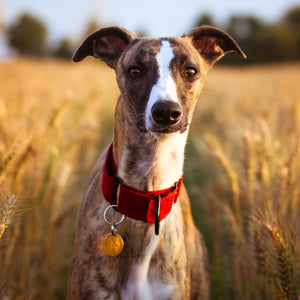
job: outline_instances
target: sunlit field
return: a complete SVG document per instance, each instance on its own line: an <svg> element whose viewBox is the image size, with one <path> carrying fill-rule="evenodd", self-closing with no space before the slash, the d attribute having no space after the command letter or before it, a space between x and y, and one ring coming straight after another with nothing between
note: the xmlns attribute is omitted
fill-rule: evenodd
<svg viewBox="0 0 300 300"><path fill-rule="evenodd" d="M300 293L300 64L291 63L250 67L214 67L209 73L195 112L186 150L184 181L190 193L195 221L202 232L209 250L211 277L211 299L299 299ZM0 63L0 299L65 299L68 274L75 231L76 213L83 194L91 168L106 145L111 141L112 135L114 108L119 93L113 71L99 62L88 59L79 64L48 60L19 60Z"/></svg>

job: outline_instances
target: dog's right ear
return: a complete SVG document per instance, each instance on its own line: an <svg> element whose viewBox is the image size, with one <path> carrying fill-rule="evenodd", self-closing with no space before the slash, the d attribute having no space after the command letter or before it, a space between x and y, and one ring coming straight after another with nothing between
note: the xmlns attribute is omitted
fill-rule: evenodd
<svg viewBox="0 0 300 300"><path fill-rule="evenodd" d="M122 29L118 27L108 27L99 30L88 36L76 51L73 57L73 62L79 62L87 56L92 56L99 59L103 60L106 64L112 68L115 68L117 61L130 42L137 37L135 33L130 32L125 29Z"/></svg>
<svg viewBox="0 0 300 300"><path fill-rule="evenodd" d="M191 43L205 61L205 66L207 70L217 61L227 53L233 51L245 58L247 57L231 36L224 32L219 29L213 27L207 26L201 26L183 35L182 37L190 41Z"/></svg>

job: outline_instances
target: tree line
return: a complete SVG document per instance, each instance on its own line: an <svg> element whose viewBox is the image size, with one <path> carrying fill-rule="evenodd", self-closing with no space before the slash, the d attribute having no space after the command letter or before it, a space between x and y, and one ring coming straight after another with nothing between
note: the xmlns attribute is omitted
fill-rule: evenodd
<svg viewBox="0 0 300 300"><path fill-rule="evenodd" d="M8 45L16 54L27 57L36 57L40 58L45 57L53 57L65 59L70 59L75 51L75 47L69 38L65 37L60 40L56 43L50 43L48 39L48 29L41 19L27 12L21 14L16 21L6 28L3 29L7 39ZM83 35L87 35L100 28L95 20L91 20L88 24L86 30Z"/></svg>
<svg viewBox="0 0 300 300"><path fill-rule="evenodd" d="M217 24L209 14L202 15L197 21L196 26L199 26L205 24L218 27L229 33L236 40L239 45L247 55L247 63L257 63L276 62L300 60L300 5L287 11L280 20L272 23L267 23L255 16L232 16L224 26ZM224 63L233 63L237 64L243 62L235 56L231 56L227 55L223 60Z"/></svg>
<svg viewBox="0 0 300 300"><path fill-rule="evenodd" d="M268 23L255 16L242 16L240 15L232 16L226 24L219 24L214 20L212 16L207 13L200 15L194 27L204 25L216 26L231 34L247 55L247 63L260 63L290 61L300 60L300 5L290 9L283 15L281 19L272 23ZM22 13L15 22L8 27L4 29L10 48L20 55L32 57L41 57L50 56L69 59L74 51L74 46L69 38L63 38L53 47L49 47L48 35L48 31L42 20L28 13ZM92 20L88 25L84 35L90 33L99 27L96 21ZM226 63L236 64L243 63L234 56L229 55L222 61Z"/></svg>

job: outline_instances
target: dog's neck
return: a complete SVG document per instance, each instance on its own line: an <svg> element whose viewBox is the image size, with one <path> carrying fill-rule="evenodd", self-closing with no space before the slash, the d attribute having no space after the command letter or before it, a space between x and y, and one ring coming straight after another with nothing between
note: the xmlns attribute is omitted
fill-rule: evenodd
<svg viewBox="0 0 300 300"><path fill-rule="evenodd" d="M143 132L138 129L134 112L129 112L121 96L117 104L115 119L114 142L114 155L118 168L118 176L121 177L125 184L137 189L151 191L163 189L173 186L179 180L183 173L184 151L188 130L183 133L173 133L163 137L155 138L152 134Z"/></svg>

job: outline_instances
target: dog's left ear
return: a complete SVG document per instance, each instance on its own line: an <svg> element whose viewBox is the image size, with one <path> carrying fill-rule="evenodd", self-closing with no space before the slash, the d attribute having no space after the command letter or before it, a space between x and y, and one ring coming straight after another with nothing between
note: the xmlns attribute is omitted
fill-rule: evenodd
<svg viewBox="0 0 300 300"><path fill-rule="evenodd" d="M222 57L228 52L234 51L240 55L244 58L247 57L230 35L216 28L208 26L201 26L187 33L182 36L184 38L188 38L194 47L205 61L207 70L217 61Z"/></svg>
<svg viewBox="0 0 300 300"><path fill-rule="evenodd" d="M92 56L99 59L103 60L106 64L112 68L115 68L117 61L130 42L137 37L134 33L118 27L108 27L99 30L88 36L80 46L75 53L73 57L73 62L79 62L87 56Z"/></svg>

